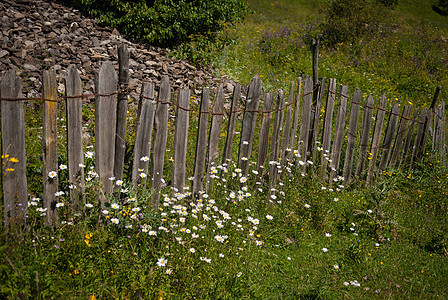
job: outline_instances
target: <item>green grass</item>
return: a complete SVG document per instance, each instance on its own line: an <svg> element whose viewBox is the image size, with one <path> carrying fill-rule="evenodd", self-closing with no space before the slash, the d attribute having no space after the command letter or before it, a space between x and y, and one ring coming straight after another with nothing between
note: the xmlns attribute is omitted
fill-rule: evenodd
<svg viewBox="0 0 448 300"><path fill-rule="evenodd" d="M17 231L2 230L0 237L0 298L23 299L267 299L448 299L448 269L448 174L444 163L425 155L412 171L388 170L379 176L374 184L367 187L360 181L349 187L341 186L341 182L327 183L316 173L303 177L295 166L284 167L276 191L269 191L266 180L260 183L252 163L246 181L233 164L219 167L211 190L199 200L192 198L189 189L176 194L167 187L162 192L162 204L158 207L147 206L152 193L143 185L136 190L129 188L129 167L125 170L124 191L110 197L111 205L100 209L98 202L98 183L93 176L94 158L86 158L86 202L81 212L74 211L68 199L67 170L57 171L65 196L60 198L61 226L54 229L43 226L40 196L42 192L41 147L37 128L41 127L40 106L26 109L29 197L27 225ZM321 46L320 75L334 78L353 89L358 86L377 97L384 90L391 101L428 106L436 85L446 86L448 78L441 60L446 58L445 43L439 37L446 36L446 19L437 16L429 9L433 2L423 1L425 9L420 9L419 2L402 0L395 11L398 31L386 36L375 36L352 45L339 44L336 49ZM266 89L283 88L289 92L289 82L302 74L311 74L311 54L307 42L319 32L319 12L309 1L252 1L250 6L255 12L244 24L223 33L235 43L211 54L221 71L246 84L258 71ZM189 123L188 174L193 172L197 114L192 114ZM127 142L131 147L134 140L135 112L130 110ZM279 32L280 27L288 27L291 39L264 35L263 31ZM170 179L172 152L167 151L164 173ZM84 115L92 129L93 111L86 104ZM404 60L420 56L421 67L417 68ZM261 49L261 44L269 46L282 55L277 56ZM171 148L173 127L171 123L167 150ZM198 108L197 99L192 98L191 107ZM92 140L85 145L85 151L91 151ZM58 164L66 164L65 157L60 155ZM66 132L59 126L61 141ZM237 134L233 154L240 139ZM66 150L62 141L59 154ZM223 128L221 140L226 136Z"/></svg>
<svg viewBox="0 0 448 300"><path fill-rule="evenodd" d="M354 44L341 43L334 48L321 43L320 54L319 77L336 78L339 83L349 86L352 91L358 86L366 94L371 94L378 99L383 91L391 101L397 101L403 104L411 103L421 106L430 104L437 85L448 86L448 77L445 68L448 58L446 50L448 19L437 14L430 8L435 1L399 1L399 5L391 12L384 24L386 29L383 33L358 39ZM322 12L329 1L308 2L304 1L248 1L254 13L248 16L245 23L226 31L224 35L235 42L217 52L212 60L213 64L224 74L228 74L246 85L257 72L261 76L266 90L277 88L287 90L290 81L296 81L302 74L311 75L312 71L310 43L312 38L323 33L320 25L323 20ZM441 97L446 97L446 91L443 90Z"/></svg>

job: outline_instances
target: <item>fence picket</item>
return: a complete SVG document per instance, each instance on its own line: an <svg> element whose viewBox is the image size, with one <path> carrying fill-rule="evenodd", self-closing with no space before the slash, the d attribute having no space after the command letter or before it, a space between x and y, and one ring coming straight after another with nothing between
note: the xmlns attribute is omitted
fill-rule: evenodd
<svg viewBox="0 0 448 300"><path fill-rule="evenodd" d="M403 147L403 151L400 160L400 164L403 165L405 164L409 156L409 150L411 143L414 131L415 123L417 122L418 114L418 109L414 109L414 113L407 131L406 136Z"/></svg>
<svg viewBox="0 0 448 300"><path fill-rule="evenodd" d="M2 182L3 208L3 219L6 225L10 225L15 224L20 225L24 223L28 205L26 166L25 135L25 120L24 115L23 100L1 100L1 132ZM1 98L22 98L22 80L16 76L16 70L11 70L6 72L0 84L0 92Z"/></svg>
<svg viewBox="0 0 448 300"><path fill-rule="evenodd" d="M395 103L392 108L389 119L382 147L382 153L379 168L380 171L384 171L388 164L389 159L392 146L396 132L397 128L399 112L399 107L398 103Z"/></svg>
<svg viewBox="0 0 448 300"><path fill-rule="evenodd" d="M337 114L336 119L335 130L334 134L333 145L331 152L331 156L330 169L331 169L330 176L330 185L336 176L338 172L342 146L343 139L344 135L345 123L346 116L347 102L348 86L341 86L339 94L339 98Z"/></svg>
<svg viewBox="0 0 448 300"><path fill-rule="evenodd" d="M116 95L117 89L118 79L111 62L107 61L102 64L99 72L96 77L96 88L95 111L95 147L96 169L103 187L103 195L100 196L101 206L107 201L106 194L112 193L113 187L113 181L109 179L114 177L115 140L117 99Z"/></svg>
<svg viewBox="0 0 448 300"><path fill-rule="evenodd" d="M142 173L147 175L148 174L151 145L151 140L153 128L156 105L156 102L154 96L154 83L143 82L141 92L141 106L136 131L135 138L132 173L132 184L135 188L139 182L146 185L147 178L145 175L141 176Z"/></svg>
<svg viewBox="0 0 448 300"><path fill-rule="evenodd" d="M182 193L185 183L187 142L188 136L189 119L189 115L190 91L187 89L180 89L178 96L178 100L176 116L176 123L174 137L173 169L172 180L172 187L176 190Z"/></svg>
<svg viewBox="0 0 448 300"><path fill-rule="evenodd" d="M241 85L237 82L234 87L229 116L228 125L225 144L223 154L222 164L228 163L231 160L232 156L233 144L234 140L236 123L238 114L237 110L239 105L241 90Z"/></svg>
<svg viewBox="0 0 448 300"><path fill-rule="evenodd" d="M126 90L129 80L129 53L125 44L118 45L118 83L120 87L120 90L117 97L116 129L115 146L114 171L114 177L119 180L123 180L124 161L126 149L126 132L128 104L128 95Z"/></svg>
<svg viewBox="0 0 448 300"><path fill-rule="evenodd" d="M312 110L313 84L312 78L308 75L305 79L303 99L302 107L302 116L300 130L299 134L298 149L301 161L306 162L307 160L307 154L309 138L309 134ZM304 171L306 166L304 165Z"/></svg>
<svg viewBox="0 0 448 300"><path fill-rule="evenodd" d="M397 162L398 157L404 140L413 107L410 105L406 105L401 116L400 124L395 141L389 165L390 165L391 168L394 168Z"/></svg>
<svg viewBox="0 0 448 300"><path fill-rule="evenodd" d="M347 138L347 146L346 150L343 171L343 176L346 182L350 184L352 177L352 169L356 139L357 135L358 124L360 108L360 104L362 95L361 91L358 87L353 94L351 108L350 117Z"/></svg>
<svg viewBox="0 0 448 300"><path fill-rule="evenodd" d="M330 79L328 94L326 107L325 112L325 120L323 125L322 144L322 150L323 152L321 162L321 170L322 176L325 176L328 162L330 151L331 136L333 119L335 98L336 92L336 79Z"/></svg>
<svg viewBox="0 0 448 300"><path fill-rule="evenodd" d="M289 147L292 151L288 154L288 158L291 162L293 160L293 156L295 148L295 142L297 138L297 134L299 117L300 108L300 104L302 85L302 78L300 77L298 78L297 91L296 96L294 102L294 111L292 123L291 135Z"/></svg>
<svg viewBox="0 0 448 300"><path fill-rule="evenodd" d="M316 103L314 109L314 113L311 117L312 121L311 120L310 139L310 146L309 144L310 153L312 153L312 157L313 161L316 158L318 137L319 131L319 123L322 104L323 97L326 86L325 85L326 79L324 76L322 79L321 85L320 83L316 101Z"/></svg>
<svg viewBox="0 0 448 300"><path fill-rule="evenodd" d="M42 89L43 89L42 93L44 101L42 123L43 128L42 143L43 178L43 207L48 209L47 212L45 221L46 225L55 227L58 223L59 217L56 205L58 201L58 196L55 195L58 191L58 176L51 178L47 175L51 172L58 172L57 147L57 100L56 75L54 71L43 71Z"/></svg>
<svg viewBox="0 0 448 300"><path fill-rule="evenodd" d="M278 171L277 164L279 160L280 140L283 121L285 104L284 97L284 93L281 89L277 91L276 115L275 120L272 137L271 151L270 160L271 161L269 174L269 184L270 188L274 187L276 183L277 179Z"/></svg>
<svg viewBox="0 0 448 300"><path fill-rule="evenodd" d="M84 169L81 165L83 162L82 135L82 98L78 97L74 98L74 96L82 95L82 84L76 66L72 64L68 68L65 80L66 94L67 97L66 102L67 137L67 151L68 173L68 181L74 188L70 189L70 196L71 202L77 212L80 208L80 202L84 203L85 201ZM80 201L80 197L82 197L82 201Z"/></svg>
<svg viewBox="0 0 448 300"><path fill-rule="evenodd" d="M272 91L265 94L264 97L262 112L263 110L262 117L261 126L259 136L259 146L257 158L257 166L258 176L261 178L263 175L268 151L269 139L269 133L271 121L273 104L274 96L274 92Z"/></svg>
<svg viewBox="0 0 448 300"><path fill-rule="evenodd" d="M204 190L203 184L203 180L205 173L205 169L207 145L207 135L208 115L208 111L210 95L210 90L208 87L202 89L201 101L198 119L198 128L196 144L196 149L195 162L194 173L193 186L192 191L195 197L199 197L199 192Z"/></svg>
<svg viewBox="0 0 448 300"><path fill-rule="evenodd" d="M380 96L380 100L375 121L375 126L373 135L372 139L372 143L370 152L368 172L366 182L368 185L372 181L376 165L376 160L378 153L380 145L385 115L386 110L387 100L384 93Z"/></svg>
<svg viewBox="0 0 448 300"><path fill-rule="evenodd" d="M259 76L257 74L251 81L249 85L247 93L245 109L243 117L243 121L241 133L241 138L239 147L238 162L238 166L242 171L243 175L247 175L248 171L249 165L248 163L250 159L252 146L256 123L258 106L261 97L262 89L262 84Z"/></svg>
<svg viewBox="0 0 448 300"><path fill-rule="evenodd" d="M170 97L171 99L170 86L168 76L164 75L161 80L158 96L158 102L155 114L153 147L152 152L151 177L152 181L151 187L156 190L152 203L157 205L161 195L157 192L163 187L163 173L164 161L168 131L168 112Z"/></svg>
<svg viewBox="0 0 448 300"><path fill-rule="evenodd" d="M283 129L282 137L282 141L280 153L280 162L282 166L284 166L286 162L287 149L290 144L291 125L292 111L292 104L294 97L294 84L295 83L291 82L290 90L289 94L288 101L286 108L286 114L285 121ZM289 149L289 153L293 150Z"/></svg>
<svg viewBox="0 0 448 300"><path fill-rule="evenodd" d="M424 126L427 113L427 109L426 108L422 108L422 109L419 116L417 130L415 138L414 143L411 160L410 165L411 170L414 162L417 157L421 151L421 146L420 142L422 139L423 134L424 130Z"/></svg>
<svg viewBox="0 0 448 300"><path fill-rule="evenodd" d="M367 155L367 150L369 141L369 137L372 121L374 101L373 97L369 95L366 100L365 105L362 122L361 132L359 145L358 164L355 174L358 178L363 171L364 171L365 163Z"/></svg>
<svg viewBox="0 0 448 300"><path fill-rule="evenodd" d="M215 102L213 106L212 113L212 120L209 137L209 144L208 159L206 179L206 189L208 190L211 184L211 173L212 167L216 167L217 160L219 151L218 147L219 145L219 139L223 120L224 110L224 95L223 88L222 84L218 87L218 91L215 97Z"/></svg>

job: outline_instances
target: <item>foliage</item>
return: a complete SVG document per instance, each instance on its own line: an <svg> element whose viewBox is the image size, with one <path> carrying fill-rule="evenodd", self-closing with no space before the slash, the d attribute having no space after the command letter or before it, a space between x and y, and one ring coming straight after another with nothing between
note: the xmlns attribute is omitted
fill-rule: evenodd
<svg viewBox="0 0 448 300"><path fill-rule="evenodd" d="M384 5L378 5L378 1L368 0L357 1L343 0L333 0L324 11L325 17L322 26L323 34L323 38L329 46L334 46L340 43L353 43L356 39L369 37L381 30L380 26L384 21L386 17L386 10Z"/></svg>
<svg viewBox="0 0 448 300"><path fill-rule="evenodd" d="M439 0L438 4L437 5L433 5L433 10L439 14L443 16L448 16L448 1L446 0Z"/></svg>
<svg viewBox="0 0 448 300"><path fill-rule="evenodd" d="M199 36L211 41L215 41L216 33L224 28L225 24L233 24L243 19L248 7L240 0L210 1L197 0L193 1L185 0L178 1L168 0L159 0L155 1L145 0L72 0L71 2L85 12L92 16L97 17L100 24L115 27L125 34L139 41L159 46L170 47L176 46L191 40L193 36Z"/></svg>

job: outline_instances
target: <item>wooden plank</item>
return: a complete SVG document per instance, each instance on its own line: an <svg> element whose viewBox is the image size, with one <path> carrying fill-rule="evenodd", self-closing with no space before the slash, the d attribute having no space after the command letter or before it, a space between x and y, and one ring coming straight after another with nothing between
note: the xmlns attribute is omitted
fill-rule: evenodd
<svg viewBox="0 0 448 300"><path fill-rule="evenodd" d="M82 134L82 97L73 97L75 96L82 95L82 84L76 66L73 64L68 67L65 79L66 95L66 109L67 131L67 152L68 174L68 179L69 183L73 188L70 189L70 199L75 211L79 211L81 208L81 204L85 202L84 168L82 167L83 161Z"/></svg>
<svg viewBox="0 0 448 300"><path fill-rule="evenodd" d="M55 195L58 190L58 175L51 179L49 175L51 172L58 172L57 143L57 94L56 75L54 71L44 71L43 73L42 90L43 100L44 98L42 124L43 128L42 143L43 179L43 207L47 208L46 221L46 225L55 226L58 224L59 216L56 206L60 198Z"/></svg>
<svg viewBox="0 0 448 300"><path fill-rule="evenodd" d="M364 110L362 122L361 132L359 145L358 164L355 174L358 178L364 170L366 159L368 154L367 150L368 148L370 131L372 122L372 118L374 105L374 101L373 97L369 95L366 100Z"/></svg>
<svg viewBox="0 0 448 300"><path fill-rule="evenodd" d="M145 185L147 180L148 171L151 146L151 140L152 136L156 104L154 96L154 83L145 82L142 84L141 95L141 103L140 116L138 120L135 138L132 177L132 183L135 188L139 183Z"/></svg>
<svg viewBox="0 0 448 300"><path fill-rule="evenodd" d="M260 131L259 136L259 146L257 160L257 165L258 177L262 178L266 161L268 151L269 141L269 133L271 121L272 112L274 96L274 92L272 91L265 94L264 98L263 107L262 111L263 111Z"/></svg>
<svg viewBox="0 0 448 300"><path fill-rule="evenodd" d="M280 152L280 163L282 167L286 164L287 154L292 153L292 149L287 149L290 144L290 140L292 112L292 105L294 97L294 84L295 83L291 82L290 92L289 93L288 102L286 105L286 114L285 121L282 133L282 142Z"/></svg>
<svg viewBox="0 0 448 300"><path fill-rule="evenodd" d="M446 120L445 106L445 102L446 101L442 100L440 106L440 111L439 115L441 116L440 123L440 129L441 127L440 134L440 147L438 151L439 157L439 159L446 162L446 157L447 149L445 128Z"/></svg>
<svg viewBox="0 0 448 300"><path fill-rule="evenodd" d="M284 93L282 90L278 90L277 95L276 114L272 136L271 152L270 159L269 184L270 189L274 187L277 180L278 170L277 166L280 164L279 159L280 142L280 138L284 115L285 104L284 97Z"/></svg>
<svg viewBox="0 0 448 300"><path fill-rule="evenodd" d="M229 115L228 125L225 144L223 154L222 164L228 164L232 157L233 144L234 140L236 123L238 115L238 107L241 95L241 85L237 82L234 87L232 100Z"/></svg>
<svg viewBox="0 0 448 300"><path fill-rule="evenodd" d="M114 173L114 177L122 181L123 177L124 161L126 149L126 128L127 122L128 100L128 95L127 88L129 81L129 53L126 45L121 43L118 47L118 82L120 89L117 99L117 112L115 146Z"/></svg>
<svg viewBox="0 0 448 300"><path fill-rule="evenodd" d="M306 163L307 157L307 153L309 138L309 131L311 119L312 110L311 106L313 89L313 85L312 78L308 75L305 79L303 99L303 103L301 124L300 128L298 146L299 160Z"/></svg>
<svg viewBox="0 0 448 300"><path fill-rule="evenodd" d="M368 172L366 182L368 185L372 181L374 174L376 164L376 160L378 153L380 145L381 140L381 136L384 122L386 105L387 105L387 100L384 93L381 96L375 120L375 127L372 139L372 143L370 152Z"/></svg>
<svg viewBox="0 0 448 300"><path fill-rule="evenodd" d="M310 143L309 148L312 153L313 153L312 156L313 160L316 156L317 146L318 141L319 125L320 115L322 106L323 94L324 94L326 78L324 76L318 90L318 91L315 108L314 111L314 115L312 116L312 120L310 132Z"/></svg>
<svg viewBox="0 0 448 300"><path fill-rule="evenodd" d="M297 90L295 99L294 104L294 111L292 123L291 135L289 147L291 151L288 156L288 158L291 162L293 160L293 156L295 148L295 142L297 138L297 134L299 117L300 108L300 104L302 85L302 79L300 76L298 79Z"/></svg>
<svg viewBox="0 0 448 300"><path fill-rule="evenodd" d="M421 142L424 130L424 126L427 113L427 109L423 108L420 113L418 123L416 135L414 142L410 166L410 170L411 169L413 168L413 164L415 160L421 152L421 146L420 142Z"/></svg>
<svg viewBox="0 0 448 300"><path fill-rule="evenodd" d="M385 170L388 164L389 160L390 153L396 132L398 123L399 111L399 107L398 103L395 103L392 108L390 115L388 124L386 130L385 136L383 141L380 165L379 166L379 170L381 171Z"/></svg>
<svg viewBox="0 0 448 300"><path fill-rule="evenodd" d="M23 100L1 100L1 137L2 177L3 217L4 225L10 225L14 228L13 224L20 225L24 223L28 207L27 203L28 198L27 189L26 166L25 135L25 122L23 104ZM21 79L17 77L15 70L10 70L5 73L0 84L1 98L22 98L22 83Z"/></svg>
<svg viewBox="0 0 448 300"><path fill-rule="evenodd" d="M407 130L406 136L404 142L402 154L400 160L400 164L403 165L406 163L407 159L410 155L409 154L409 150L411 143L414 131L415 123L417 122L418 116L418 109L414 109L413 108L414 112L412 119L410 120L410 124Z"/></svg>
<svg viewBox="0 0 448 300"><path fill-rule="evenodd" d="M188 137L189 118L189 114L190 92L188 89L180 89L178 96L178 100L176 116L176 123L174 137L173 169L172 180L172 187L179 192L183 193L183 189L185 184L186 164L187 141Z"/></svg>
<svg viewBox="0 0 448 300"><path fill-rule="evenodd" d="M261 97L262 89L262 84L260 79L257 74L251 81L249 85L246 100L245 111L244 111L242 128L241 133L241 138L239 147L238 162L238 166L242 171L242 175L248 175L249 163L253 141L258 110L258 105Z"/></svg>
<svg viewBox="0 0 448 300"><path fill-rule="evenodd" d="M425 121L424 128L424 130L422 140L420 145L422 154L423 153L425 153L426 149L427 141L429 134L430 130L430 126L433 115L433 108L429 108L427 114Z"/></svg>
<svg viewBox="0 0 448 300"><path fill-rule="evenodd" d="M213 106L212 113L213 113L212 118L209 137L209 148L208 155L206 185L206 190L209 190L212 182L211 176L212 167L216 167L216 164L218 156L219 139L223 120L224 112L224 97L223 86L224 85L220 84L215 98L215 102Z"/></svg>
<svg viewBox="0 0 448 300"><path fill-rule="evenodd" d="M404 108L401 118L396 138L391 157L390 162L389 164L391 168L394 168L397 162L398 158L405 136L413 107L410 105L406 105Z"/></svg>
<svg viewBox="0 0 448 300"><path fill-rule="evenodd" d="M321 161L321 166L322 174L325 174L326 168L327 170L328 161L330 158L330 154L331 136L333 119L335 99L336 93L336 79L330 79L328 94L326 107L325 112L325 119L323 127L322 144L322 149L323 153Z"/></svg>
<svg viewBox="0 0 448 300"><path fill-rule="evenodd" d="M339 165L344 134L347 105L348 86L341 86L340 90L339 95L338 109L336 118L335 131L333 141L333 145L331 153L330 170L331 168L330 177L330 184L332 183L333 179L335 179L339 169Z"/></svg>
<svg viewBox="0 0 448 300"><path fill-rule="evenodd" d="M351 107L350 117L347 138L347 146L345 154L344 164L343 171L343 175L345 182L350 183L352 178L352 170L355 146L357 136L358 124L360 109L360 104L362 96L361 90L357 87L353 95Z"/></svg>
<svg viewBox="0 0 448 300"><path fill-rule="evenodd" d="M118 79L111 62L106 60L102 65L95 79L96 88L95 111L95 147L96 169L103 187L102 191L104 195L100 195L100 201L102 206L107 200L105 195L112 192L114 183L111 179L114 175L115 140L117 100L117 89Z"/></svg>
<svg viewBox="0 0 448 300"><path fill-rule="evenodd" d="M158 192L164 185L163 176L164 160L167 140L168 128L168 114L169 102L171 97L170 90L170 86L168 76L164 75L161 80L158 96L158 102L155 115L154 130L154 136L152 154L151 177L152 175L152 188L156 190L153 200L153 205L154 203L157 207L160 196Z"/></svg>
<svg viewBox="0 0 448 300"><path fill-rule="evenodd" d="M198 120L198 128L196 146L195 164L194 171L193 189L192 190L195 197L199 197L200 196L199 192L204 190L203 182L204 178L206 158L207 144L207 134L208 116L209 112L208 111L210 95L210 89L207 87L202 90L200 109Z"/></svg>

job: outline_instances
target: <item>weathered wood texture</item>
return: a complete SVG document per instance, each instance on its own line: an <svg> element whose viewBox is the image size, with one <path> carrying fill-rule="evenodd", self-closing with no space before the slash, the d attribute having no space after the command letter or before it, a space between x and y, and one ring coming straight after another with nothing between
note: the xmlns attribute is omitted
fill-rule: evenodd
<svg viewBox="0 0 448 300"><path fill-rule="evenodd" d="M280 166L279 158L280 142L281 133L284 116L285 103L284 98L284 93L282 90L278 90L277 94L276 109L276 114L273 131L272 138L271 150L270 161L269 184L270 188L274 187L276 183L277 179L278 171L278 166Z"/></svg>
<svg viewBox="0 0 448 300"><path fill-rule="evenodd" d="M323 126L322 141L322 150L323 152L321 162L321 166L322 174L327 174L323 172L327 170L328 161L330 158L330 153L331 137L333 120L334 108L336 92L336 79L330 79L327 101L325 111L325 118Z"/></svg>
<svg viewBox="0 0 448 300"><path fill-rule="evenodd" d="M297 138L297 134L299 119L300 107L300 103L302 87L302 79L300 76L298 79L296 97L295 96L294 107L294 112L292 122L291 135L289 147L291 151L288 156L288 160L292 161L294 153L295 145Z"/></svg>
<svg viewBox="0 0 448 300"><path fill-rule="evenodd" d="M43 74L43 93L42 93L44 101L42 123L43 128L42 143L43 178L43 207L47 208L46 219L46 224L52 226L56 226L59 219L58 211L56 206L60 197L55 195L58 191L58 177L57 175L52 178L49 176L50 172L58 172L57 141L57 96L56 75L54 71L44 71Z"/></svg>
<svg viewBox="0 0 448 300"><path fill-rule="evenodd" d="M380 98L380 100L375 121L375 126L372 141L369 159L369 164L366 182L368 184L373 180L374 174L376 166L376 159L378 154L381 141L381 136L383 128L387 102L384 92Z"/></svg>
<svg viewBox="0 0 448 300"><path fill-rule="evenodd" d="M270 92L266 94L265 93L264 98L262 112L262 118L260 131L259 136L259 144L257 160L257 169L260 178L263 175L268 151L269 141L269 132L272 114L273 103L274 97L274 92Z"/></svg>
<svg viewBox="0 0 448 300"><path fill-rule="evenodd" d="M67 131L67 153L68 179L69 183L72 187L70 190L70 199L76 211L80 210L81 206L85 201L84 169L83 164L82 125L82 98L78 96L82 94L82 84L75 65L70 65L67 72L65 80L66 94L66 109Z"/></svg>
<svg viewBox="0 0 448 300"><path fill-rule="evenodd" d="M353 95L351 106L349 125L348 129L347 138L347 145L345 153L344 165L343 170L343 176L346 182L350 182L352 178L352 168L354 157L355 145L357 136L358 126L358 121L359 117L361 100L362 96L361 90L357 87Z"/></svg>
<svg viewBox="0 0 448 300"><path fill-rule="evenodd" d="M11 225L15 224L20 225L24 222L28 207L27 202L28 198L27 191L26 164L25 137L25 122L23 104L23 100L11 100L15 98L22 98L22 83L21 79L17 77L14 69L6 72L0 84L0 92L1 98L10 100L1 100L1 139L2 177L3 219L6 225Z"/></svg>
<svg viewBox="0 0 448 300"><path fill-rule="evenodd" d="M305 79L302 104L303 108L302 109L302 117L300 127L299 137L298 144L298 150L300 157L300 161L306 162L307 158L308 145L309 139L309 134L312 111L313 84L312 78L308 75Z"/></svg>
<svg viewBox="0 0 448 300"><path fill-rule="evenodd" d="M389 165L392 168L394 168L397 162L402 146L406 133L409 121L411 116L412 110L413 107L410 105L406 105L401 116L400 124L398 128L398 130L395 141Z"/></svg>
<svg viewBox="0 0 448 300"><path fill-rule="evenodd" d="M186 165L186 157L189 121L189 115L190 91L187 89L180 89L178 96L177 110L176 117L176 124L174 136L173 170L172 179L172 187L176 190L182 193L185 185Z"/></svg>
<svg viewBox="0 0 448 300"><path fill-rule="evenodd" d="M421 145L420 143L422 139L424 131L424 126L427 113L427 109L426 108L422 108L418 119L418 123L416 135L414 140L414 144L412 154L410 165L410 168L412 168L415 160L416 160L417 156L422 152Z"/></svg>
<svg viewBox="0 0 448 300"><path fill-rule="evenodd" d="M203 88L201 98L199 115L198 120L198 128L196 144L195 166L194 168L193 193L196 197L200 196L199 192L204 190L203 182L206 168L205 163L206 163L207 139L208 111L209 104L210 98L210 88Z"/></svg>
<svg viewBox="0 0 448 300"><path fill-rule="evenodd" d="M119 65L118 70L118 84L120 88L117 99L117 116L116 127L115 148L114 171L114 177L119 180L123 179L124 162L126 149L126 131L128 107L128 95L127 88L129 81L129 52L126 45L122 44L118 46L118 61Z"/></svg>
<svg viewBox="0 0 448 300"><path fill-rule="evenodd" d="M286 163L287 154L292 151L288 148L290 144L291 125L292 117L292 105L294 97L294 84L295 83L291 82L290 90L288 98L288 102L286 105L286 113L284 125L282 132L282 142L280 150L280 158L279 156L281 166L284 166Z"/></svg>
<svg viewBox="0 0 448 300"><path fill-rule="evenodd" d="M118 83L118 78L110 61L106 61L102 65L95 79L96 88L95 111L95 147L96 169L103 187L102 190L104 194L99 197L102 205L107 201L106 195L112 192L114 184L113 180L110 179L114 177L115 138L116 134L117 85Z"/></svg>
<svg viewBox="0 0 448 300"><path fill-rule="evenodd" d="M222 163L227 164L231 160L232 156L233 144L235 135L235 131L236 123L238 115L238 107L240 100L241 94L241 85L237 82L234 87L230 110L228 118L228 125L225 144L224 147Z"/></svg>
<svg viewBox="0 0 448 300"><path fill-rule="evenodd" d="M397 128L399 116L399 106L396 102L392 108L389 119L384 139L382 146L382 154L380 163L379 168L380 171L384 171L386 168L389 161L390 154L393 143Z"/></svg>
<svg viewBox="0 0 448 300"><path fill-rule="evenodd" d="M146 184L149 167L150 155L154 120L156 105L154 94L154 84L146 82L142 84L141 97L141 106L137 126L135 138L134 155L132 174L132 182L133 186L137 186L137 184Z"/></svg>
<svg viewBox="0 0 448 300"><path fill-rule="evenodd" d="M154 130L154 137L152 153L151 175L152 177L152 188L158 191L164 186L163 175L164 160L168 133L168 113L169 103L171 96L169 80L167 76L163 76L161 81L158 96L158 102L155 115ZM157 206L160 195L157 191L154 195L153 201Z"/></svg>
<svg viewBox="0 0 448 300"><path fill-rule="evenodd" d="M239 147L238 162L238 166L242 171L244 175L248 174L249 165L249 161L251 157L251 153L256 123L259 102L261 97L262 89L262 84L260 79L257 74L251 81L250 86L249 84L246 100L246 104L243 119L241 134L241 138Z"/></svg>
<svg viewBox="0 0 448 300"><path fill-rule="evenodd" d="M331 169L330 176L330 185L334 178L335 179L337 174L338 174L342 145L344 138L345 123L347 106L347 102L348 86L341 86L339 94L338 105L338 109L336 119L335 129L333 141L333 145L331 153L331 157L330 168Z"/></svg>
<svg viewBox="0 0 448 300"><path fill-rule="evenodd" d="M368 96L365 102L364 111L362 120L362 124L360 137L359 146L358 163L357 168L355 174L358 177L364 170L366 160L368 153L367 151L369 142L369 136L371 128L373 111L374 107L374 100L372 96Z"/></svg>
<svg viewBox="0 0 448 300"><path fill-rule="evenodd" d="M215 100L212 111L212 120L210 129L209 140L209 146L207 167L206 182L206 190L208 190L211 184L212 180L211 174L212 168L216 168L216 163L218 158L219 152L219 140L224 114L224 95L222 83L218 88L215 98Z"/></svg>

